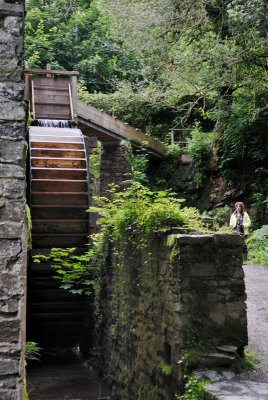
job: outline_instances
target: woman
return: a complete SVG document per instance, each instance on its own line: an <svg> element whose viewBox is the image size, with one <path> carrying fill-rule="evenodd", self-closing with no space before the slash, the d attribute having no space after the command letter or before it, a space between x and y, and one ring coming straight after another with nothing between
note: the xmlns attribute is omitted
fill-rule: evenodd
<svg viewBox="0 0 268 400"><path fill-rule="evenodd" d="M245 205L241 202L236 202L235 205L235 209L236 209L232 214L230 220L229 226L233 231L234 234L238 234L243 236L245 240L246 239L248 234L248 229L251 224L251 221L249 216L245 210ZM247 261L247 247L245 242L242 248L242 250L243 261Z"/></svg>

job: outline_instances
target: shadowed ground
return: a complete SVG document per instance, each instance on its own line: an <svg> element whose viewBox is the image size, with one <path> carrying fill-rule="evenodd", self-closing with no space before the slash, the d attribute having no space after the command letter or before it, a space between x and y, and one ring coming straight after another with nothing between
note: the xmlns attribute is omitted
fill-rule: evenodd
<svg viewBox="0 0 268 400"><path fill-rule="evenodd" d="M83 364L78 360L66 360L63 362L54 362L42 363L27 368L27 381L29 397L29 400L95 400L105 398L109 395L109 390L107 386L98 376L96 372Z"/></svg>

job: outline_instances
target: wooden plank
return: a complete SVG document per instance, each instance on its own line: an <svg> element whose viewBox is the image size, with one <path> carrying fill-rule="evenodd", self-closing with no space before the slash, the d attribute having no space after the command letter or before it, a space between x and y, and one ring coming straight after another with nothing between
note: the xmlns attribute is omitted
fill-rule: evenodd
<svg viewBox="0 0 268 400"><path fill-rule="evenodd" d="M31 181L31 189L32 191L41 192L56 191L56 190L60 192L88 192L87 181L85 180L80 180L82 181L76 180L60 180L62 181L56 180L47 180L43 179L37 180L35 179Z"/></svg>
<svg viewBox="0 0 268 400"><path fill-rule="evenodd" d="M52 303L36 302L31 302L30 306L30 310L31 314L37 313L41 314L53 311L54 312L62 312L67 309L66 308L66 303L63 301L56 301ZM84 301L83 297L81 295L81 301L72 302L71 304L69 301L68 308L69 312L76 312L81 313L81 308L82 310L84 309L83 305Z"/></svg>
<svg viewBox="0 0 268 400"><path fill-rule="evenodd" d="M27 314L30 316L32 324L37 323L42 323L46 324L47 320L48 322L49 320L52 325L54 322L67 322L67 323L71 321L72 323L76 322L82 323L81 314L82 316L83 312L78 313L76 312L65 310L65 312L56 312L37 314Z"/></svg>
<svg viewBox="0 0 268 400"><path fill-rule="evenodd" d="M73 135L79 134L82 138L82 133L80 129L75 128L51 127L35 126L31 126L29 129L29 133L32 134L41 134L41 135L45 133L46 134L50 134L58 136L57 134L65 136L65 134L71 133Z"/></svg>
<svg viewBox="0 0 268 400"><path fill-rule="evenodd" d="M45 104L39 105L41 104L36 104L35 111L37 120L38 119L62 119L71 120L71 116L69 104L68 106L51 104Z"/></svg>
<svg viewBox="0 0 268 400"><path fill-rule="evenodd" d="M47 142L68 143L83 143L83 139L81 137L77 136L68 136L70 137L47 135L31 135L30 138L30 142L34 142L38 141L43 142Z"/></svg>
<svg viewBox="0 0 268 400"><path fill-rule="evenodd" d="M77 158L81 158L85 159L85 151L75 150L57 149L59 150L53 149L49 149L41 148L39 149L31 149L31 157L61 158L73 158L71 159Z"/></svg>
<svg viewBox="0 0 268 400"><path fill-rule="evenodd" d="M88 217L87 206L72 207L54 206L55 207L49 206L40 206L32 205L31 208L31 215L33 220L36 219L71 219L69 220L76 219L84 219Z"/></svg>
<svg viewBox="0 0 268 400"><path fill-rule="evenodd" d="M44 168L44 169L32 167L31 172L33 180L34 179L64 179L62 180L70 179L74 179L83 180L87 179L87 170L85 169L54 169Z"/></svg>
<svg viewBox="0 0 268 400"><path fill-rule="evenodd" d="M81 220L42 220L33 219L32 222L32 232L35 233L88 233L89 229L89 223L87 219Z"/></svg>
<svg viewBox="0 0 268 400"><path fill-rule="evenodd" d="M153 150L157 155L163 156L165 151L165 146L160 142L138 130L134 128L129 126L105 113L95 108L80 101L77 101L77 112L80 122L84 122L89 121L107 130L107 135L109 135L108 132L113 132L121 138L129 140L140 145L144 142L147 142L149 149Z"/></svg>
<svg viewBox="0 0 268 400"><path fill-rule="evenodd" d="M35 247L43 248L62 247L73 247L85 245L85 247L88 242L88 236L84 234L71 234L73 235L67 234L66 235L60 234L34 234L32 237L32 245Z"/></svg>
<svg viewBox="0 0 268 400"><path fill-rule="evenodd" d="M85 169L87 165L86 164L86 160L84 159L75 159L55 158L56 159L49 158L51 159L45 158L38 158L32 157L31 159L31 163L32 167L51 168L62 168L81 169Z"/></svg>
<svg viewBox="0 0 268 400"><path fill-rule="evenodd" d="M88 194L86 193L66 193L40 193L32 192L31 195L31 204L34 205L70 205L68 206L77 205L83 205L87 206L88 204Z"/></svg>
<svg viewBox="0 0 268 400"><path fill-rule="evenodd" d="M55 275L55 270L51 267L49 263L35 263L31 262L33 263L29 263L28 267L29 275L30 277L37 276L48 276L51 280L51 276Z"/></svg>
<svg viewBox="0 0 268 400"><path fill-rule="evenodd" d="M26 68L25 70L25 74L36 75L45 75L50 74L62 76L70 76L74 75L75 76L79 76L79 72L77 71L56 70L48 70L34 69Z"/></svg>
<svg viewBox="0 0 268 400"><path fill-rule="evenodd" d="M31 144L31 149L43 148L52 149L83 149L84 147L83 143L70 143L54 142L50 142L48 141L44 142L36 141L32 141Z"/></svg>
<svg viewBox="0 0 268 400"><path fill-rule="evenodd" d="M59 95L57 91L56 94L50 93L40 93L40 91L38 91L35 96L35 103L38 104L49 104L53 103L55 105L65 105L69 106L69 102L68 91L65 95L65 92L60 95Z"/></svg>

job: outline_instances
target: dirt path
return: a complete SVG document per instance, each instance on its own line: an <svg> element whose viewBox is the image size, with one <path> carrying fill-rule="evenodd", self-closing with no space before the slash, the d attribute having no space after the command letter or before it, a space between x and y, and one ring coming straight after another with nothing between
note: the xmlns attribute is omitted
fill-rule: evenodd
<svg viewBox="0 0 268 400"><path fill-rule="evenodd" d="M252 379L256 379L268 382L268 267L256 265L245 265L244 267L247 298L248 320L249 348L258 354L263 360L262 372L256 373L256 377L252 376Z"/></svg>

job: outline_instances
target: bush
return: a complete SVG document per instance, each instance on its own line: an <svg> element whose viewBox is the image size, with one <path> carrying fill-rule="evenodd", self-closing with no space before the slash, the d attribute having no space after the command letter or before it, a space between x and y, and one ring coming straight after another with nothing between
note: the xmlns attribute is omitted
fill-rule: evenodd
<svg viewBox="0 0 268 400"><path fill-rule="evenodd" d="M250 262L263 265L268 265L268 225L264 225L263 227L259 229L254 231L250 236L247 242L248 243L249 259Z"/></svg>
<svg viewBox="0 0 268 400"><path fill-rule="evenodd" d="M114 238L118 238L127 232L131 235L137 233L142 235L164 230L170 227L183 227L191 229L192 232L201 232L204 228L202 224L200 215L197 209L188 207L181 208L181 204L184 200L175 198L174 194L169 191L153 191L137 182L131 182L129 188L124 192L116 192L116 187L112 186L110 191L111 197L109 198L100 197L95 199L99 207L91 207L90 211L96 212L101 216L99 221L104 231L109 230Z"/></svg>
<svg viewBox="0 0 268 400"><path fill-rule="evenodd" d="M196 124L195 127L191 133L191 137L187 141L187 152L193 159L194 165L200 169L205 169L209 166L209 162L212 151L212 144L215 136L211 133L206 133L202 132L199 124Z"/></svg>

